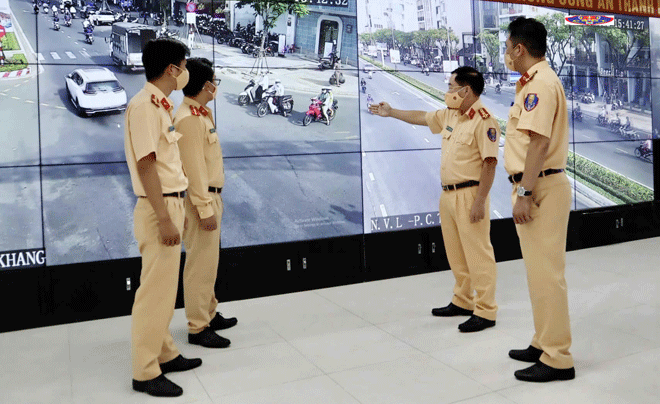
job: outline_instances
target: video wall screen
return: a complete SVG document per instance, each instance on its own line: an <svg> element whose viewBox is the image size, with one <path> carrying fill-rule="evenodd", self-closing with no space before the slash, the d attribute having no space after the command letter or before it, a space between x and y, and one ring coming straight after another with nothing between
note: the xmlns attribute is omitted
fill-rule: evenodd
<svg viewBox="0 0 660 404"><path fill-rule="evenodd" d="M35 13L31 0L0 0L0 113L3 129L0 133L0 270L46 265L60 265L139 256L133 233L133 209L135 201L125 160L123 107L143 86L146 79L129 54L151 37L169 35L188 43L194 56L211 59L221 82L218 96L212 106L223 152L226 182L223 192L222 246L228 248L437 226L442 140L426 128L370 114L367 103L387 101L397 108L430 111L446 107L443 101L451 70L467 64L483 72L487 82L482 101L504 130L519 75L504 68L506 25L521 14L543 20L549 32L547 59L563 81L571 120L569 177L573 185L575 210L653 200L653 156L645 141L660 131L660 84L660 19L615 15L612 26L565 25L565 17L601 14L520 4L469 0L446 1L388 0L300 1L274 19L267 35L250 7L228 7L225 2L199 2L186 11L186 2L173 2L166 7L143 0L101 2L86 0L50 0ZM502 162L506 132L502 135L497 173L491 192L490 219L511 218L510 187ZM274 84L279 79L294 103L287 116L259 108L255 88ZM323 87L330 87L337 106L329 126L323 119L317 101ZM173 92L175 108L182 103L183 93ZM75 10L70 25L64 15L72 5ZM136 21L143 24L137 34L129 29ZM91 21L92 31L82 26L85 18ZM91 85L82 78L102 77ZM54 24L53 4L59 20Z"/></svg>

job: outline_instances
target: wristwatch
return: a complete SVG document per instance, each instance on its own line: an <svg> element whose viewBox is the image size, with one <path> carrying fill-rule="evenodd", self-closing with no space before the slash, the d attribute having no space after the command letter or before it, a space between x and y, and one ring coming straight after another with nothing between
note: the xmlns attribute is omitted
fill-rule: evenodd
<svg viewBox="0 0 660 404"><path fill-rule="evenodd" d="M530 196L532 195L532 191L530 190L526 190L523 186L519 185L517 188L517 196L520 197Z"/></svg>

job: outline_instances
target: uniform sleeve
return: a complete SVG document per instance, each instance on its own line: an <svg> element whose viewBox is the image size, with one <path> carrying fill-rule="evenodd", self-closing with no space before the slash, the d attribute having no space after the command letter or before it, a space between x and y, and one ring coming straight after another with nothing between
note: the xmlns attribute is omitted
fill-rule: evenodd
<svg viewBox="0 0 660 404"><path fill-rule="evenodd" d="M214 214L212 203L212 199L208 191L208 174L204 154L205 128L200 118L189 116L176 123L176 131L182 135L178 142L183 167L189 182L188 191L192 202L198 210L200 219L204 219L210 217Z"/></svg>
<svg viewBox="0 0 660 404"><path fill-rule="evenodd" d="M523 90L524 94L522 100L522 109L517 128L520 131L532 131L546 137L550 138L557 107L557 96L555 93L556 89L539 80L528 83Z"/></svg>
<svg viewBox="0 0 660 404"><path fill-rule="evenodd" d="M136 107L131 113L128 124L131 137L130 140L135 154L136 160L140 160L151 153L156 153L159 140L161 135L162 127L156 108L151 104L146 103Z"/></svg>
<svg viewBox="0 0 660 404"><path fill-rule="evenodd" d="M491 116L486 119L482 119L480 124L477 127L477 132L475 136L481 157L482 161L489 157L497 159L499 151L499 141L501 132L498 121Z"/></svg>
<svg viewBox="0 0 660 404"><path fill-rule="evenodd" d="M428 126L432 133L437 134L441 132L444 128L444 124L446 119L446 113L447 109L439 109L439 110L427 112L425 118Z"/></svg>

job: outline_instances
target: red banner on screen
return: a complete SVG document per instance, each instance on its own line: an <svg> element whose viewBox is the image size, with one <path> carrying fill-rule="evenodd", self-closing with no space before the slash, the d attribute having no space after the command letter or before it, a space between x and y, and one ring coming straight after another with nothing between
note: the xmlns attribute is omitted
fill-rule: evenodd
<svg viewBox="0 0 660 404"><path fill-rule="evenodd" d="M605 14L624 14L654 17L660 17L660 0L506 0L493 0L498 2L522 4L550 7L592 11L599 12Z"/></svg>

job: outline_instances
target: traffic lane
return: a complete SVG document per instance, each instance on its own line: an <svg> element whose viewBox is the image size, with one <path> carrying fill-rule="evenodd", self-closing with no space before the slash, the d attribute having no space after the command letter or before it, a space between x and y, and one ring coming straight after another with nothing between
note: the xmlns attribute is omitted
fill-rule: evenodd
<svg viewBox="0 0 660 404"><path fill-rule="evenodd" d="M430 132L426 126L413 125L390 117L386 118L371 114L368 110L366 104L366 95L361 93L360 99L361 103L360 108L362 151L375 151L437 148L441 146L441 139ZM385 73L377 72L371 80L367 79L367 93L372 95L374 102L386 101L395 109L432 111L440 108L441 104L399 80Z"/></svg>
<svg viewBox="0 0 660 404"><path fill-rule="evenodd" d="M41 195L40 172L39 167L1 167L0 172L0 224L0 251L20 250L43 247L43 242L41 212Z"/></svg>
<svg viewBox="0 0 660 404"><path fill-rule="evenodd" d="M649 188L653 189L654 185L653 174L653 164L634 156L634 149L640 145L641 141L619 141L617 142L574 144L573 149L576 154L583 156L597 162L601 165Z"/></svg>
<svg viewBox="0 0 660 404"><path fill-rule="evenodd" d="M9 165L30 165L39 164L39 130L37 84L36 77L32 76L24 79L14 80L0 80L0 122L2 122L2 129L0 133L0 166Z"/></svg>
<svg viewBox="0 0 660 404"><path fill-rule="evenodd" d="M133 193L127 166L125 162L112 164L77 164L62 166L47 166L42 168L43 207L45 234L45 244L48 265L57 265L133 257L137 257L139 253L133 233L133 210L137 199Z"/></svg>
<svg viewBox="0 0 660 404"><path fill-rule="evenodd" d="M359 234L363 233L359 152L321 155L260 157L252 158L228 158L224 160L226 181L223 191L224 210L222 224L222 248L305 240Z"/></svg>
<svg viewBox="0 0 660 404"><path fill-rule="evenodd" d="M66 27L61 20L60 31L52 30L52 16L50 20L43 18L39 18L38 44L33 48L41 55L39 59L41 63L49 64L105 65L114 63L110 57L110 43L105 41L111 36L111 26L97 26L94 30L94 43L90 45L86 42L82 26L82 19L74 20L71 27Z"/></svg>
<svg viewBox="0 0 660 404"><path fill-rule="evenodd" d="M123 137L123 113L103 113L84 118L77 115L75 108L69 99L64 77L79 66L55 65L45 65L42 72L39 76L40 124L42 160L44 164L84 163L93 162L116 162L125 160ZM119 79L123 86L127 85Z"/></svg>
<svg viewBox="0 0 660 404"><path fill-rule="evenodd" d="M286 94L292 94L294 102L293 113L287 117L270 113L261 118L256 115L257 105L238 106L238 96L243 90L246 84L238 75L222 71L216 76L222 79L219 89L219 93L213 105L217 126L225 157L291 154L303 154L349 152L358 152L360 147L359 136L358 99L351 97L337 97L339 108L336 116L329 126L320 122L313 122L308 126L303 126L302 121L311 102L310 98L319 94L285 91ZM171 97L178 106L184 97L181 92L174 92Z"/></svg>

